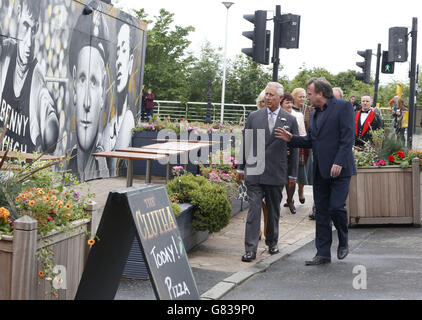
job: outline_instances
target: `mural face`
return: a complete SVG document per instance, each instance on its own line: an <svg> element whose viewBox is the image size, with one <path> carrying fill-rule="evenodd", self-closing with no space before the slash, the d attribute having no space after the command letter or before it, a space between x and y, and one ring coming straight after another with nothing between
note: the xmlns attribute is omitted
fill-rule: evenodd
<svg viewBox="0 0 422 320"><path fill-rule="evenodd" d="M2 148L23 152L45 152L56 155L73 155L67 166L83 180L116 175L116 161L97 158L90 155L95 152L106 151L129 146L131 142L131 130L135 124L135 115L139 113L143 71L146 24L102 1L61 0L0 0L0 98L0 127L4 126L8 114L9 118L6 135L2 143ZM92 9L83 11L85 7Z"/></svg>
<svg viewBox="0 0 422 320"><path fill-rule="evenodd" d="M117 89L119 93L126 91L127 93L127 86L129 78L131 73L133 62L133 56L130 52L130 29L129 25L125 24L121 26L121 27L118 33L117 40L117 57L116 61L117 79Z"/></svg>
<svg viewBox="0 0 422 320"><path fill-rule="evenodd" d="M78 56L77 65L74 69L74 81L76 116L76 128L78 145L83 152L91 152L97 137L100 120L98 116L101 112L104 103L105 67L105 63L97 49L86 46L81 49Z"/></svg>

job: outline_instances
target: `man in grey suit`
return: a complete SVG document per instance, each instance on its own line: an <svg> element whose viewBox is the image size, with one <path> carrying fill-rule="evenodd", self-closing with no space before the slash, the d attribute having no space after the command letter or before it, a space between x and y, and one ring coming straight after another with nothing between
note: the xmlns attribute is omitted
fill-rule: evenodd
<svg viewBox="0 0 422 320"><path fill-rule="evenodd" d="M242 181L244 177L250 204L247 218L245 232L245 253L242 257L242 261L250 262L256 258L259 236L261 216L261 206L264 198L267 206L268 214L265 239L266 246L268 245L270 254L275 254L279 252L278 246L280 207L283 186L288 184L288 178L297 176L299 154L297 149L292 149L288 156L288 145L283 141L274 137L274 128L280 127L284 128L293 134L298 134L298 125L295 118L280 107L280 103L284 92L283 86L276 82L269 82L265 90L265 101L266 107L251 113L248 118L245 128L244 137L244 158L238 168L238 180Z"/></svg>

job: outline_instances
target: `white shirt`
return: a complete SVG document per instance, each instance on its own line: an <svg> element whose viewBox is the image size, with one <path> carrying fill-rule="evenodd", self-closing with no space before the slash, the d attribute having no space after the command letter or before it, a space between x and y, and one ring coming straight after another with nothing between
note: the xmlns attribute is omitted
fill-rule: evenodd
<svg viewBox="0 0 422 320"><path fill-rule="evenodd" d="M361 126L363 126L367 118L372 111L372 108L371 110L370 108L368 113L361 112L360 117L360 122Z"/></svg>
<svg viewBox="0 0 422 320"><path fill-rule="evenodd" d="M277 108L274 112L270 112L272 111L267 107L268 117L268 121L269 121L271 117L271 113L273 113L275 117L274 120L275 118L274 123L275 123L278 116L279 112L281 108L282 107L278 107L278 110Z"/></svg>

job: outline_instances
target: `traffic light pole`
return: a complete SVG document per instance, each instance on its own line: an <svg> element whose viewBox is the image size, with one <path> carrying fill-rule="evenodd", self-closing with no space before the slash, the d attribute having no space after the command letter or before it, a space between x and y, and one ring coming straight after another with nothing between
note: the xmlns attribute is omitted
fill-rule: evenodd
<svg viewBox="0 0 422 320"><path fill-rule="evenodd" d="M407 138L408 148L410 149L412 148L413 132L414 124L416 116L415 96L416 80L416 62L417 40L417 18L415 17L413 18L411 35L412 39L412 44L411 63L409 75L410 79L410 83L409 106L409 116Z"/></svg>
<svg viewBox="0 0 422 320"><path fill-rule="evenodd" d="M377 104L378 96L379 81L380 71L381 53L381 44L378 44L377 53L377 61L376 70L374 94L374 100L373 104L374 108Z"/></svg>
<svg viewBox="0 0 422 320"><path fill-rule="evenodd" d="M272 59L273 67L273 79L272 77L273 82L278 82L278 73L280 61L279 57L279 53L280 49L279 48L280 34L281 12L281 7L280 5L276 5L276 14L274 18L274 26L273 51L273 55Z"/></svg>

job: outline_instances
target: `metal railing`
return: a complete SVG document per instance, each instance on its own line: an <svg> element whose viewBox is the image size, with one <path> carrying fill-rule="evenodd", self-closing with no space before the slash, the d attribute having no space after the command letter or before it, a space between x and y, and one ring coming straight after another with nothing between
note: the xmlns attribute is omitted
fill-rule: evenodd
<svg viewBox="0 0 422 320"><path fill-rule="evenodd" d="M205 121L207 109L207 102L189 102L183 103L179 101L173 101L155 100L155 113L164 118L169 117L173 120L176 120L182 118L191 121ZM236 123L240 121L240 119L245 119L249 112L257 109L256 105L250 104L224 104L224 122ZM221 103L211 103L211 121L216 122L220 121L221 109Z"/></svg>

